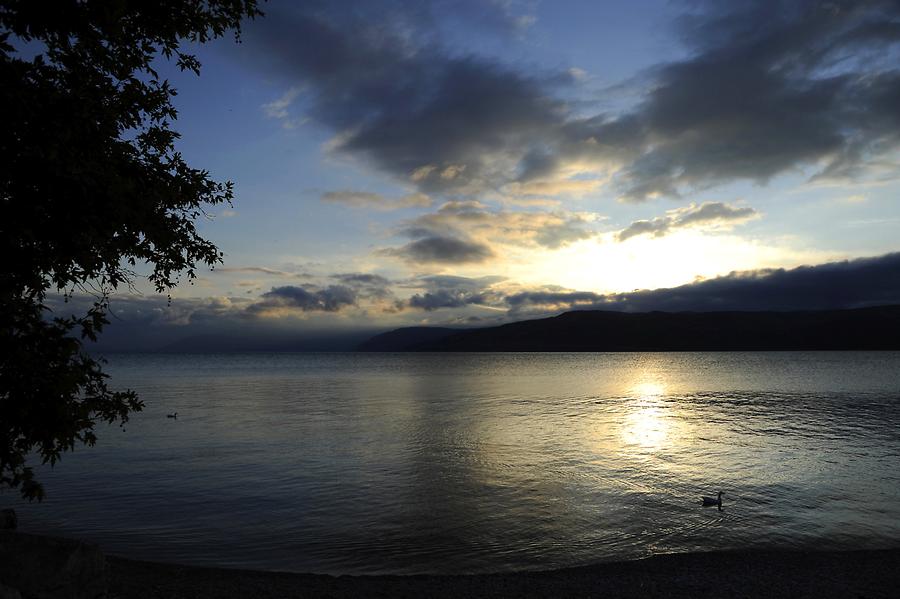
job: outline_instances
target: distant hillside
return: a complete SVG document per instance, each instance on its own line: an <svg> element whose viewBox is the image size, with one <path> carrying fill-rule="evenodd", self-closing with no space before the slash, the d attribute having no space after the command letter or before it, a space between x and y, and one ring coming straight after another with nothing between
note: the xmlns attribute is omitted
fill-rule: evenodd
<svg viewBox="0 0 900 599"><path fill-rule="evenodd" d="M375 337L360 348L369 351L548 351L552 352L605 351L727 351L752 350L900 350L900 306L885 306L850 310L782 312L664 312L632 313L601 311L574 311L550 318L517 322L501 326L463 331L422 327L401 329Z"/></svg>
<svg viewBox="0 0 900 599"><path fill-rule="evenodd" d="M367 340L358 347L359 351L385 352L400 351L415 351L421 345L435 343L450 335L461 332L463 329L434 327L406 327L377 335Z"/></svg>

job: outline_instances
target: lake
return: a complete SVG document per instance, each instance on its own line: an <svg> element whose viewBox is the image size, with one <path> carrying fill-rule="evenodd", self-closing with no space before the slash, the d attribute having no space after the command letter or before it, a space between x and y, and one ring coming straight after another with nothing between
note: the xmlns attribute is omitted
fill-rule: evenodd
<svg viewBox="0 0 900 599"><path fill-rule="evenodd" d="M377 354L110 355L113 386L137 389L147 406L124 428L100 426L98 446L66 454L59 466L39 472L49 497L41 504L26 504L7 491L0 501L17 509L21 530L82 538L99 543L105 551L132 558L200 565L339 574L484 572L555 568L664 553L748 548L827 549L900 547L900 352L766 352L761 353ZM713 495L725 491L723 509L700 506L700 495Z"/></svg>

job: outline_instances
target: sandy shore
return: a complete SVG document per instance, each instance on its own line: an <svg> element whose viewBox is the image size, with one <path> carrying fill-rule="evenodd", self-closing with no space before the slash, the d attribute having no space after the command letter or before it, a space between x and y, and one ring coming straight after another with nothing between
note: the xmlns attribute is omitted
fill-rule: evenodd
<svg viewBox="0 0 900 599"><path fill-rule="evenodd" d="M753 597L900 597L900 549L878 551L824 552L733 552L669 555L628 562L610 563L554 571L461 576L331 576L201 568L129 560L110 556L110 598L202 598L400 597L692 597L742 598Z"/></svg>

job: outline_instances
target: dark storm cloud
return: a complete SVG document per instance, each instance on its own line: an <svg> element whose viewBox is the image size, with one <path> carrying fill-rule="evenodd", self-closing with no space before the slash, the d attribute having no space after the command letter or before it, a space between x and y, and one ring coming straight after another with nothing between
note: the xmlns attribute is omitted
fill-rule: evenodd
<svg viewBox="0 0 900 599"><path fill-rule="evenodd" d="M845 176L859 174L873 156L897 147L900 136L900 117L896 108L900 82L895 66L900 35L900 3L893 1L786 1L702 3L700 10L683 18L684 39L695 49L690 59L658 67L655 86L632 117L640 124L637 140L642 153L622 170L619 177L626 199L641 200L654 195L677 195L680 189L736 179L764 181L795 167L824 164L818 176Z"/></svg>
<svg viewBox="0 0 900 599"><path fill-rule="evenodd" d="M260 58L286 76L308 86L297 101L307 101L310 114L339 132L333 149L359 156L404 180L412 180L424 191L460 189L469 186L487 187L491 178L510 168L522 152L560 124L565 105L544 92L545 78L522 73L491 61L452 52L431 41L439 20L458 8L454 3L429 5L425 3L367 2L363 3L311 3L268 7L268 17L248 26L247 37L254 48L263 50ZM496 5L501 12L505 3L481 3L481 11Z"/></svg>
<svg viewBox="0 0 900 599"><path fill-rule="evenodd" d="M476 241L447 236L429 235L416 240L397 248L391 248L380 250L381 255L398 257L415 264L455 264L483 262L494 255L491 249L486 245Z"/></svg>
<svg viewBox="0 0 900 599"><path fill-rule="evenodd" d="M529 145L546 133L561 119L562 106L541 93L538 81L474 58L462 58L433 63L428 78L418 83L415 104L393 114L385 114L341 143L341 149L367 156L380 166L401 175L408 174L424 189L451 190L472 186L476 189L488 188L495 175L502 181L506 176L506 162L518 159L516 148Z"/></svg>
<svg viewBox="0 0 900 599"><path fill-rule="evenodd" d="M692 228L730 229L734 225L759 217L759 213L751 207L739 207L720 202L708 202L700 205L691 205L687 207L668 211L666 215L647 220L641 220L633 222L625 229L617 233L616 237L618 241L624 241L632 237L648 234L658 237L664 236L677 229Z"/></svg>
<svg viewBox="0 0 900 599"><path fill-rule="evenodd" d="M638 201L659 195L676 196L688 190L740 179L763 182L792 169L812 168L823 178L874 176L878 157L900 146L900 71L896 68L900 35L900 4L894 0L845 1L775 0L693 3L680 24L690 54L683 60L659 65L648 72L650 82L641 101L627 113L575 117L559 99L558 86L576 81L563 75L529 72L480 57L456 52L431 39L455 5L396 2L323 3L271 6L268 17L253 24L247 34L266 62L292 81L306 86L298 98L312 115L338 132L332 149L357 156L426 192L474 193L514 184L571 182L571 164L599 176L610 173L623 198ZM486 5L501 22L513 22L499 3Z"/></svg>
<svg viewBox="0 0 900 599"><path fill-rule="evenodd" d="M883 256L788 269L769 269L739 272L709 280L673 288L605 295L587 292L543 291L525 292L509 296L505 299L514 313L538 306L560 309L579 308L618 310L634 312L661 311L784 310L840 309L900 303L900 252Z"/></svg>
<svg viewBox="0 0 900 599"><path fill-rule="evenodd" d="M343 285L331 285L324 288L289 286L274 287L268 292L261 295L261 301L248 306L246 310L250 314L261 314L282 309L295 309L305 312L311 311L336 312L345 307L357 305L358 295L351 287Z"/></svg>

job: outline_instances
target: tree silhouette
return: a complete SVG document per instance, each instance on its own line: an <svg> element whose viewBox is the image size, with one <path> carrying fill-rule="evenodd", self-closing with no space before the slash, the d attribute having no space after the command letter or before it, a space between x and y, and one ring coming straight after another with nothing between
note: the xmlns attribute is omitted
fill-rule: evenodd
<svg viewBox="0 0 900 599"><path fill-rule="evenodd" d="M25 460L33 453L50 465L78 444L95 444L95 422L124 422L143 405L133 391L110 391L102 365L85 351L83 340L95 340L105 324L110 292L133 283L137 265L149 265L149 280L159 293L176 286L180 276L195 277L195 265L221 262L221 252L196 232L195 221L206 206L232 201L232 184L213 181L208 172L189 166L174 147L179 134L170 127L177 115L171 101L176 92L152 67L159 58L172 60L182 69L199 74L199 60L181 49L186 42L203 43L233 31L237 40L242 18L260 15L256 0L103 0L0 0L0 311L0 486L19 488L24 498L41 499L45 493ZM62 293L66 299L84 291L96 297L92 307L84 315L56 316L48 309L48 293Z"/></svg>

